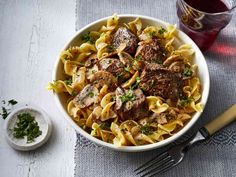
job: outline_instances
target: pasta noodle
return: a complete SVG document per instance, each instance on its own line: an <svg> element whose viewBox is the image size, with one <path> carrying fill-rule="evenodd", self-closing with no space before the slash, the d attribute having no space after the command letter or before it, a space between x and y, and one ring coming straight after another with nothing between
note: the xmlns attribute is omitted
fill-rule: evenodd
<svg viewBox="0 0 236 177"><path fill-rule="evenodd" d="M201 83L198 73L198 66L193 62L194 51L190 44L183 44L177 47L175 43L178 36L176 25L158 26L143 26L141 18L138 18L126 24L120 23L118 15L114 14L100 30L87 32L82 38L83 42L78 46L73 46L62 52L60 58L64 68L64 78L49 83L48 89L54 91L59 94L64 94L68 98L67 107L68 113L74 121L77 124L91 135L103 141L119 146L134 146L150 144L162 141L173 135L188 123L191 119L195 112L200 112L204 109L201 103L202 92Z"/></svg>

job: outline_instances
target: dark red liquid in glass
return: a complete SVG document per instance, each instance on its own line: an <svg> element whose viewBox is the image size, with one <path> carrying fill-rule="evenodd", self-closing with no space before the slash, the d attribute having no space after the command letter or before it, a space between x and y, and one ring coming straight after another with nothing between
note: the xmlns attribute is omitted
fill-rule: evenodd
<svg viewBox="0 0 236 177"><path fill-rule="evenodd" d="M227 11L229 10L227 6L226 5L225 3L220 0L184 0L187 4L196 9L204 12L211 13L215 13Z"/></svg>
<svg viewBox="0 0 236 177"><path fill-rule="evenodd" d="M200 49L204 51L206 50L212 45L221 29L222 29L228 24L230 20L232 15L227 13L220 14L222 13L219 12L225 12L229 10L229 9L225 3L220 0L178 0L177 3L177 13L180 20L180 29L182 30L192 38L200 48ZM214 14L213 16L213 13L220 13L218 14Z"/></svg>

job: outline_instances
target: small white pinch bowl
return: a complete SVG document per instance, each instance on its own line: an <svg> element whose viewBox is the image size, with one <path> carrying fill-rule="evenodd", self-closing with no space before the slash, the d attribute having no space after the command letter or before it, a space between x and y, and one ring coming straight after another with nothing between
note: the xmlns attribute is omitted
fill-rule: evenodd
<svg viewBox="0 0 236 177"><path fill-rule="evenodd" d="M34 150L39 147L46 143L50 136L52 131L52 124L50 119L46 113L40 108L33 106L25 106L16 109L11 112L6 119L4 124L5 136L6 139L9 145L13 148L17 150L23 151L27 151ZM42 132L43 133L36 138L35 138L33 142L27 143L26 137L25 137L21 139L16 139L13 135L13 129L18 119L17 116L22 113L29 113L33 116L35 117L35 121L38 122L39 127Z"/></svg>

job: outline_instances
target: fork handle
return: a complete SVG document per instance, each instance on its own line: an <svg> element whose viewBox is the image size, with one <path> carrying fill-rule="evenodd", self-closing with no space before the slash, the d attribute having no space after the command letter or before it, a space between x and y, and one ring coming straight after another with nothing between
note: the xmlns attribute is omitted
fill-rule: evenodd
<svg viewBox="0 0 236 177"><path fill-rule="evenodd" d="M228 125L235 120L236 120L236 104L235 104L232 106L227 110L223 113L218 116L213 120L205 125L204 128L204 129L208 131L207 132L208 136L210 136L214 134L216 132Z"/></svg>

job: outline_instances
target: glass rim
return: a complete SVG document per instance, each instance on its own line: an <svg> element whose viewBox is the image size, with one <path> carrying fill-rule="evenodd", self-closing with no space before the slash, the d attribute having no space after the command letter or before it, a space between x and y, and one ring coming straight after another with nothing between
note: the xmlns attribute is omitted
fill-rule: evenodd
<svg viewBox="0 0 236 177"><path fill-rule="evenodd" d="M231 14L231 9L230 9L226 11L213 13L210 13L199 10L191 6L186 2L184 1L186 0L179 0L177 1L181 1L186 5L192 9L194 9L194 10L199 12L202 13L209 15L214 15L212 16L216 15L227 14Z"/></svg>

